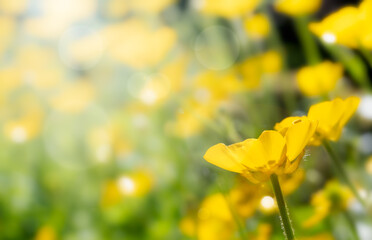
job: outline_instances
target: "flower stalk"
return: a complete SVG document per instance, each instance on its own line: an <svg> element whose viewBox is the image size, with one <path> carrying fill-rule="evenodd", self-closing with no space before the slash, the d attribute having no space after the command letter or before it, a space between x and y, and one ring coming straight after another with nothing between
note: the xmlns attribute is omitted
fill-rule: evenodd
<svg viewBox="0 0 372 240"><path fill-rule="evenodd" d="M295 239L294 232L289 215L289 214L286 203L284 199L283 195L278 178L277 174L272 174L270 177L275 196L279 210L281 220L284 232L285 237L287 240L291 240Z"/></svg>
<svg viewBox="0 0 372 240"><path fill-rule="evenodd" d="M326 150L328 153L336 170L336 173L339 177L350 189L359 202L364 206L366 206L365 202L364 201L360 195L356 188L348 176L342 162L337 156L336 154L331 147L328 141L324 140L323 141L323 145Z"/></svg>

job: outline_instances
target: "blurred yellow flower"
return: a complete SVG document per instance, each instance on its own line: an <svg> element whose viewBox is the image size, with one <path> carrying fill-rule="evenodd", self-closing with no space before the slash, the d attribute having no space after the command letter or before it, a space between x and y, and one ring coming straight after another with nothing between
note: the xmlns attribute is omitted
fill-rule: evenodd
<svg viewBox="0 0 372 240"><path fill-rule="evenodd" d="M320 22L316 23L310 23L309 27L311 31L325 42L328 43L335 43L343 45L348 47L355 48L358 46L358 32L362 30L358 26L360 22L359 17L359 12L358 8L354 7L345 7L329 15Z"/></svg>
<svg viewBox="0 0 372 240"><path fill-rule="evenodd" d="M342 65L337 63L333 63L329 61L325 61L313 66L307 66L302 68L297 72L296 77L297 83L299 88L304 95L309 96L316 96L323 95L328 93L335 88L337 81L342 78L343 73L343 69Z"/></svg>
<svg viewBox="0 0 372 240"><path fill-rule="evenodd" d="M298 240L315 240L313 239L320 240L335 240L335 239L332 234L328 233L323 233L315 235L308 237L299 237Z"/></svg>
<svg viewBox="0 0 372 240"><path fill-rule="evenodd" d="M180 221L179 226L180 229L183 234L189 237L194 237L196 233L196 227L195 219L190 216L186 216Z"/></svg>
<svg viewBox="0 0 372 240"><path fill-rule="evenodd" d="M123 175L118 178L116 182L119 188L120 192L123 196L141 197L147 194L151 189L154 183L153 181L153 177L151 176L149 172L142 170L138 170L132 173Z"/></svg>
<svg viewBox="0 0 372 240"><path fill-rule="evenodd" d="M273 230L271 225L267 223L261 223L258 225L257 232L257 236L254 238L252 239L257 240L270 240L271 238L272 232Z"/></svg>
<svg viewBox="0 0 372 240"><path fill-rule="evenodd" d="M106 37L107 41L108 52L111 57L116 60L135 68L141 68L153 66L161 61L173 47L177 38L176 33L173 29L164 26L152 29L149 25L142 21L134 19L132 19L107 26L103 31L102 35Z"/></svg>
<svg viewBox="0 0 372 240"><path fill-rule="evenodd" d="M314 0L310 1L306 0L277 0L275 3L275 9L279 12L292 16L296 16L307 15L315 13L320 7L322 2L322 0Z"/></svg>
<svg viewBox="0 0 372 240"><path fill-rule="evenodd" d="M28 4L28 0L10 0L12 1L4 0L0 0L0 12L1 12L12 15L18 15L24 13L24 12L26 9Z"/></svg>
<svg viewBox="0 0 372 240"><path fill-rule="evenodd" d="M207 197L202 203L198 212L198 222L197 235L198 239L203 240L213 240L218 239L223 240L227 240L231 239L236 228L230 210L229 206L226 200L222 194L218 193Z"/></svg>
<svg viewBox="0 0 372 240"><path fill-rule="evenodd" d="M357 110L360 100L358 97L353 97L348 98L344 100L337 98L331 101L327 101L316 104L311 106L308 113L308 118L312 120L318 121L318 126L316 131L315 138L310 144L319 145L323 139L331 140L332 141L336 141L340 138L343 128L355 112Z"/></svg>
<svg viewBox="0 0 372 240"><path fill-rule="evenodd" d="M261 80L265 74L276 74L280 72L282 68L282 63L283 61L281 55L277 51L273 50L268 51L263 53L259 55L251 57L245 60L241 63L237 65L237 69L239 73L242 77L244 86L248 89L256 89L261 85Z"/></svg>
<svg viewBox="0 0 372 240"><path fill-rule="evenodd" d="M114 180L110 180L112 181L107 181L104 185L102 192L100 203L103 208L105 208L113 206L117 204L121 201L122 197L119 187L116 181Z"/></svg>
<svg viewBox="0 0 372 240"><path fill-rule="evenodd" d="M6 16L0 16L0 40L1 38L0 45L0 56L3 56L4 52L5 52L12 42L14 35L16 27L16 24L13 18Z"/></svg>
<svg viewBox="0 0 372 240"><path fill-rule="evenodd" d="M221 143L209 148L204 157L207 161L217 166L230 171L240 173L254 183L265 181L274 173L279 174L286 174L294 172L297 168L304 154L304 149L312 137L318 124L305 118L297 121L293 122L291 126L281 131L281 133L274 131L264 131L258 139L248 139L242 142L227 146Z"/></svg>
<svg viewBox="0 0 372 240"><path fill-rule="evenodd" d="M206 0L204 1L200 1L200 3L201 4L195 3L199 5L195 6L200 9L202 13L221 16L224 17L231 18L241 16L249 13L254 11L259 4L260 4L262 0L236 0L232 2L228 0Z"/></svg>
<svg viewBox="0 0 372 240"><path fill-rule="evenodd" d="M342 211L346 209L350 203L353 198L353 195L349 188L340 184L338 181L332 180L334 181L329 181L323 189L313 194L311 201L311 205L316 209L314 215L304 222L303 225L305 227L311 227L315 225L321 221L329 215L333 211Z"/></svg>
<svg viewBox="0 0 372 240"><path fill-rule="evenodd" d="M95 90L90 82L83 80L78 80L77 82L64 84L64 85L60 87L59 92L50 100L51 106L59 111L69 113L76 113L81 111L87 107L92 101L95 95Z"/></svg>
<svg viewBox="0 0 372 240"><path fill-rule="evenodd" d="M245 180L247 179L243 179L237 183L231 190L228 195L228 197L231 203L232 207L241 218L247 218L253 215L257 209L258 204L259 205L262 195L262 189L259 185L251 183Z"/></svg>
<svg viewBox="0 0 372 240"><path fill-rule="evenodd" d="M370 156L367 160L365 164L365 168L368 174L372 175L372 156Z"/></svg>
<svg viewBox="0 0 372 240"><path fill-rule="evenodd" d="M252 16L248 17L244 20L244 27L249 37L251 37L255 39L261 39L267 37L270 32L270 22L268 18L265 14L257 14Z"/></svg>
<svg viewBox="0 0 372 240"><path fill-rule="evenodd" d="M263 73L266 74L275 74L280 72L282 68L283 62L283 60L281 55L278 51L272 50L270 50L260 55L260 59L259 59L261 63Z"/></svg>
<svg viewBox="0 0 372 240"><path fill-rule="evenodd" d="M37 240L56 240L57 238L57 236L54 228L50 226L43 226L38 230L34 239Z"/></svg>

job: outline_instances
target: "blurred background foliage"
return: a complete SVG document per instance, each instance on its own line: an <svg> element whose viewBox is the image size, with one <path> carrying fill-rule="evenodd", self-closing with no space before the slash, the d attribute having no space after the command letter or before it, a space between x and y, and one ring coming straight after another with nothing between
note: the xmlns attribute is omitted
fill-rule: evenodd
<svg viewBox="0 0 372 240"><path fill-rule="evenodd" d="M320 22L329 15L346 6L358 7L359 1L323 0L309 1L223 0L0 0L0 239L72 240L131 239L283 239L270 185L255 185L206 163L202 157L207 148L219 142L231 143L259 135L263 129L272 129L275 123L288 116L305 114L311 104L336 97L359 96L362 100L356 116L345 130L339 143L334 145L363 196L370 200L372 180L372 142L371 47L367 33L361 46L350 44L349 27L354 13L339 14L333 22ZM354 239L356 230L361 240L372 237L370 213L364 210L335 179L323 148L313 148L301 165L303 169L281 179L283 190L290 205L297 236L301 239Z"/></svg>

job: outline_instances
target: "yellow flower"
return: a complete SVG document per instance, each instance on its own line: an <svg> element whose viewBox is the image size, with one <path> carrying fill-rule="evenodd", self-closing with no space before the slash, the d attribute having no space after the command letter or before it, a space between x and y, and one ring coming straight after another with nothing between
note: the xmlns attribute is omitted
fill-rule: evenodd
<svg viewBox="0 0 372 240"><path fill-rule="evenodd" d="M297 16L306 15L314 13L320 8L322 0L314 0L310 1L306 0L277 0L275 4L275 9L279 12L292 16Z"/></svg>
<svg viewBox="0 0 372 240"><path fill-rule="evenodd" d="M252 16L245 19L244 22L244 26L247 33L249 37L251 37L255 39L260 39L265 37L269 35L270 29L270 22L266 15L262 14L257 14Z"/></svg>
<svg viewBox="0 0 372 240"><path fill-rule="evenodd" d="M57 94L50 100L52 107L62 112L72 113L76 113L81 111L85 109L92 102L95 95L95 90L90 82L84 80L80 80L73 83L68 83L62 86Z"/></svg>
<svg viewBox="0 0 372 240"><path fill-rule="evenodd" d="M43 226L38 230L36 235L35 240L56 240L57 238L55 230L50 226Z"/></svg>
<svg viewBox="0 0 372 240"><path fill-rule="evenodd" d="M175 44L177 38L176 33L173 29L164 26L153 29L143 21L135 19L131 19L123 22L113 24L104 29L102 33L107 40L108 48L107 50L109 55L114 59L135 68L144 68L153 66L161 61L165 57ZM124 31L127 34L123 34Z"/></svg>
<svg viewBox="0 0 372 240"><path fill-rule="evenodd" d="M103 189L100 203L103 208L105 208L116 205L117 204L121 201L122 197L118 184L113 180L106 182Z"/></svg>
<svg viewBox="0 0 372 240"><path fill-rule="evenodd" d="M189 237L194 237L196 233L196 222L194 218L190 216L186 216L180 221L179 226L180 229L183 234Z"/></svg>
<svg viewBox="0 0 372 240"><path fill-rule="evenodd" d="M271 238L272 232L273 230L271 225L267 223L262 223L258 225L257 234L257 236L253 239L256 240L270 240Z"/></svg>
<svg viewBox="0 0 372 240"><path fill-rule="evenodd" d="M0 55L3 56L4 51L7 49L12 42L16 28L16 23L13 18L6 16L2 15L1 17L0 15L0 39L1 37L0 46ZM1 6L1 2L0 4Z"/></svg>
<svg viewBox="0 0 372 240"><path fill-rule="evenodd" d="M346 209L350 203L353 198L353 195L349 188L340 184L338 181L333 180L328 182L325 187L325 188L315 193L312 197L311 201L311 205L315 207L315 211L314 215L304 222L303 225L305 227L310 227L315 225L326 217L333 211L342 211Z"/></svg>
<svg viewBox="0 0 372 240"><path fill-rule="evenodd" d="M260 55L260 60L262 68L263 73L268 74L275 74L281 71L283 63L282 57L279 52L278 52L274 50L270 50Z"/></svg>
<svg viewBox="0 0 372 240"><path fill-rule="evenodd" d="M328 16L320 22L316 23L312 23L308 26L312 32L324 41L328 43L335 43L343 45L348 47L355 48L358 46L358 33L361 29L359 27L360 20L359 19L359 12L358 8L354 7L345 7Z"/></svg>
<svg viewBox="0 0 372 240"><path fill-rule="evenodd" d="M258 139L248 139L244 141L227 146L221 143L209 148L204 157L207 161L217 166L227 170L243 174L246 178L255 183L266 181L272 173L281 174L286 174L294 172L297 168L304 154L304 149L313 135L318 124L305 118L294 122L290 127L280 133L276 131L265 131L260 135Z"/></svg>
<svg viewBox="0 0 372 240"><path fill-rule="evenodd" d="M228 203L225 198L221 193L217 193L207 197L202 203L198 212L197 233L198 239L203 240L213 240L217 239L226 240L230 240L236 228Z"/></svg>
<svg viewBox="0 0 372 240"><path fill-rule="evenodd" d="M296 76L296 78L299 88L304 95L309 96L316 96L323 95L328 93L335 88L336 84L341 77L342 79L343 72L343 68L341 64L333 63L329 61L325 61L316 65L304 67L299 70Z"/></svg>
<svg viewBox="0 0 372 240"><path fill-rule="evenodd" d="M335 240L335 239L332 234L328 233L322 233L320 234L315 235L308 237L301 237L297 239L300 240L314 240L312 239L321 240Z"/></svg>
<svg viewBox="0 0 372 240"><path fill-rule="evenodd" d="M356 111L360 101L359 97L350 97L344 100L337 98L331 101L327 101L316 104L311 106L308 113L308 117L309 119L318 121L318 126L316 131L315 138L312 142L313 145L319 145L323 139L325 139L333 141L337 141L341 136L342 130L345 125Z"/></svg>
<svg viewBox="0 0 372 240"><path fill-rule="evenodd" d="M196 7L200 8L201 12L205 13L206 14L216 15L229 18L240 16L246 14L255 10L262 0L236 0L232 2L228 0L205 0L198 6Z"/></svg>
<svg viewBox="0 0 372 240"><path fill-rule="evenodd" d="M0 12L7 13L5 14L17 15L22 13L26 10L28 2L28 0L14 0L10 1L6 0L0 0Z"/></svg>

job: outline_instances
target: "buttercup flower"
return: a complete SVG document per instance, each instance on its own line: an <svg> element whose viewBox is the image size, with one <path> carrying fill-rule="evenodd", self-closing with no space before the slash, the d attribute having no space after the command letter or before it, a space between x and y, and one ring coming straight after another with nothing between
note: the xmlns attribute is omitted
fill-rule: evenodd
<svg viewBox="0 0 372 240"><path fill-rule="evenodd" d="M316 23L312 23L308 26L312 32L324 41L328 43L335 43L343 45L349 47L354 48L358 46L358 41L357 36L360 29L358 28L359 20L359 13L358 8L354 7L345 7L328 16L320 22Z"/></svg>
<svg viewBox="0 0 372 240"><path fill-rule="evenodd" d="M249 37L251 37L255 39L260 39L265 37L269 34L270 30L270 22L266 15L262 14L258 14L253 16L252 16L245 19L244 24L245 29Z"/></svg>
<svg viewBox="0 0 372 240"><path fill-rule="evenodd" d="M325 139L333 141L337 141L340 137L343 128L348 121L355 112L359 104L360 100L358 97L350 97L344 100L337 98L331 101L327 101L316 104L311 106L307 116L308 119L319 122L316 131L316 132L308 144L312 145L320 145L322 140ZM276 124L274 128L278 131L282 132L289 128L294 121L300 121L306 117L288 117Z"/></svg>
<svg viewBox="0 0 372 240"><path fill-rule="evenodd" d="M202 10L200 11L206 14L216 15L230 18L243 15L244 14L251 12L256 9L256 8L262 0L237 0L232 2L228 0L204 0L201 5L196 6Z"/></svg>
<svg viewBox="0 0 372 240"><path fill-rule="evenodd" d="M342 77L343 73L343 68L341 64L333 63L329 61L325 61L313 66L307 66L300 69L297 74L296 78L299 88L304 95L309 96L317 96L329 93L330 91L334 89L337 82Z"/></svg>
<svg viewBox="0 0 372 240"><path fill-rule="evenodd" d="M359 97L350 97L344 100L337 98L331 101L327 101L316 104L311 106L308 113L308 118L312 120L317 120L319 124L316 131L315 138L311 143L315 145L319 145L323 139L331 140L332 141L336 141L340 138L343 128L357 109L360 101Z"/></svg>
<svg viewBox="0 0 372 240"><path fill-rule="evenodd" d="M311 14L315 12L320 8L321 4L322 1L320 0L306 1L308 0L278 0L275 4L275 9L279 12L292 16L298 16Z"/></svg>
<svg viewBox="0 0 372 240"><path fill-rule="evenodd" d="M318 223L331 213L333 211L342 211L346 209L350 203L353 198L353 194L346 186L342 186L339 182L335 181L331 181L326 184L324 189L319 191L313 195L311 201L311 205L315 207L315 212L313 216L303 223L304 227L310 227Z"/></svg>
<svg viewBox="0 0 372 240"><path fill-rule="evenodd" d="M281 132L273 131L265 131L260 135L258 139L248 139L244 141L227 146L221 143L209 148L203 158L213 164L224 169L242 174L248 179L254 183L265 181L274 173L279 174L286 174L291 173L296 170L304 154L304 149L313 135L317 126L316 121L311 121L305 118L293 122L291 126Z"/></svg>

